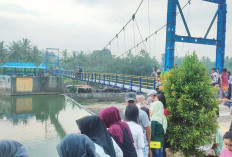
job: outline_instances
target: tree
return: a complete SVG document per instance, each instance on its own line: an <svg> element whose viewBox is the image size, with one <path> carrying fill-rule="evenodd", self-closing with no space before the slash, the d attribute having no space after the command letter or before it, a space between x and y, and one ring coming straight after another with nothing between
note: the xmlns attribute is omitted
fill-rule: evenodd
<svg viewBox="0 0 232 157"><path fill-rule="evenodd" d="M6 52L8 52L4 45L4 41L1 41L0 44L0 65L3 65L5 63L8 53Z"/></svg>
<svg viewBox="0 0 232 157"><path fill-rule="evenodd" d="M43 61L43 57L41 56L42 52L39 50L37 46L33 46L31 51L30 60L27 61L32 62L36 64L37 65L38 65Z"/></svg>
<svg viewBox="0 0 232 157"><path fill-rule="evenodd" d="M32 55L35 55L31 53L31 45L30 43L32 42L27 39L24 39L23 37L22 41L18 41L18 43L20 47L20 48L19 50L23 57L24 58L22 58L24 62L29 62L34 56Z"/></svg>
<svg viewBox="0 0 232 157"><path fill-rule="evenodd" d="M169 116L167 117L168 121L168 129L167 133L168 137L168 141L171 143L170 149L175 152L178 151L182 151L185 156L201 156L201 153L198 148L201 146L211 143L213 140L212 136L216 131L218 126L215 120L216 114L216 110L218 110L218 104L216 100L216 92L210 84L210 80L206 69L203 65L198 59L195 53L192 55L186 56L182 62L181 66L174 68L162 76L162 82L164 87L164 91L168 106Z"/></svg>
<svg viewBox="0 0 232 157"><path fill-rule="evenodd" d="M19 46L18 42L13 41L8 48L9 48L9 58L8 56L9 61L22 61L23 56L22 55L20 52L20 44Z"/></svg>

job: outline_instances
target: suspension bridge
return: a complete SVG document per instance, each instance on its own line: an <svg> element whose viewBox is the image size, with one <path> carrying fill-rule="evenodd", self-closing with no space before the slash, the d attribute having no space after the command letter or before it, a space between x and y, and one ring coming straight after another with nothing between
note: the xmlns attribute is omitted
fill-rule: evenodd
<svg viewBox="0 0 232 157"><path fill-rule="evenodd" d="M160 31L166 28L166 34L165 57L165 61L164 70L167 71L174 67L175 44L178 42L196 44L216 46L216 61L215 68L219 69L220 73L224 66L225 51L226 31L226 23L227 5L226 0L201 0L213 4L218 7L217 8L211 22L206 31L204 36L198 37L193 36L190 30L185 16L183 12L186 6L190 6L192 1L193 0L189 0L184 4L180 4L179 0L168 0L167 11L167 20L166 24L156 30L152 33L150 33L150 24L149 27L149 35L144 38L142 34L136 18L139 10L143 4L144 0L142 0L129 20L121 28L116 34L103 48L103 50L110 49L113 42L117 42L117 48L118 44L119 36L124 33L124 45L125 51L120 57L122 57L142 45L146 51L146 47L145 43L149 41L152 37L157 35ZM119 84L120 88L126 87L130 91L134 86L138 92L142 92L142 88L151 89L155 89L155 80L148 77L140 76L130 76L114 74L87 73L81 73L80 80L115 86ZM137 28L141 41L135 44L135 36L134 39L134 46L127 50L126 49L125 36L125 32L127 28L130 23L133 23L133 32L135 32L135 27ZM179 35L176 33L177 21L177 15L181 17L187 35ZM217 29L216 33L215 38L208 38L208 35L217 18ZM74 73L66 71L62 72L57 71L56 74L58 74L75 79ZM55 64L59 67L59 57ZM46 59L46 66L51 63ZM149 16L149 7L148 8L148 18ZM45 56L47 58L50 56ZM149 0L148 1L148 6L149 4Z"/></svg>

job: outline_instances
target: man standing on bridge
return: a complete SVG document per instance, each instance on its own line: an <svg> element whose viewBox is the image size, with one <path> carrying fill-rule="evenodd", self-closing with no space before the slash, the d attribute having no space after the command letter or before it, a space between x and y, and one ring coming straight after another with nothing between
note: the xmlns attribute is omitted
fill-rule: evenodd
<svg viewBox="0 0 232 157"><path fill-rule="evenodd" d="M158 80L158 76L162 73L161 72L159 69L158 70L156 66L153 66L153 71L151 75L151 77L155 76L156 82Z"/></svg>

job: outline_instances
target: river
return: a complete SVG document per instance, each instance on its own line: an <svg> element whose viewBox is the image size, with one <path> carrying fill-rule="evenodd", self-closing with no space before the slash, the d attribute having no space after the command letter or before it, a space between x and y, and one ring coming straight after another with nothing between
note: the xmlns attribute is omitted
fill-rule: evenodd
<svg viewBox="0 0 232 157"><path fill-rule="evenodd" d="M24 145L28 153L29 157L58 157L56 146L59 142L66 134L73 133L77 133L77 126L75 120L91 114L77 104L66 97L62 95L41 95L39 96L0 96L0 139L12 139L18 141Z"/></svg>

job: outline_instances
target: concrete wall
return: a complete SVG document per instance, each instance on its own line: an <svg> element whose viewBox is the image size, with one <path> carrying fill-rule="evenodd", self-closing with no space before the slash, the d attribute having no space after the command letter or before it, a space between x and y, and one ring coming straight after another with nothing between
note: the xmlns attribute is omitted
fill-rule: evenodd
<svg viewBox="0 0 232 157"><path fill-rule="evenodd" d="M66 95L70 97L76 101L79 102L97 102L112 101L116 101L123 102L125 99L125 93L66 93Z"/></svg>
<svg viewBox="0 0 232 157"><path fill-rule="evenodd" d="M11 77L6 75L0 75L0 93L4 94L8 94L7 95L11 93Z"/></svg>
<svg viewBox="0 0 232 157"><path fill-rule="evenodd" d="M33 81L33 84L32 91L18 91L17 88L17 77L15 76L10 76L0 75L0 94L6 95L4 94L18 95L37 94L59 94L64 93L64 87L63 78L58 76L36 77L38 76L32 77Z"/></svg>

